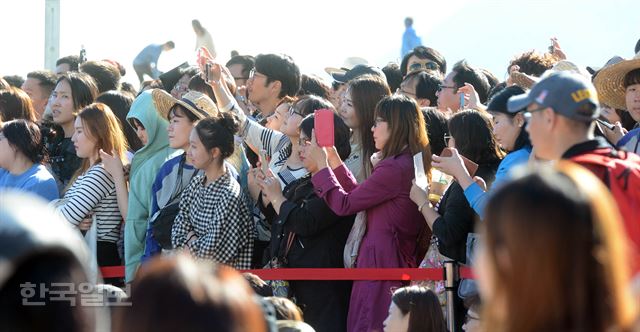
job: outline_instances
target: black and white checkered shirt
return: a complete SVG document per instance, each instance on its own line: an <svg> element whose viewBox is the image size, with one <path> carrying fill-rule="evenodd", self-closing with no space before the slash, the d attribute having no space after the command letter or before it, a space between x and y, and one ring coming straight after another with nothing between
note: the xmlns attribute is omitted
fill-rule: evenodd
<svg viewBox="0 0 640 332"><path fill-rule="evenodd" d="M172 243L176 249L187 245L187 234L193 230L198 238L189 245L194 255L199 258L208 259L231 266L237 269L249 269L251 264L253 245L255 234L255 227L250 213L243 199L240 186L227 169L226 173L215 181L207 185L205 175L199 175L194 177L182 194L180 204L180 211L176 217L172 230Z"/></svg>

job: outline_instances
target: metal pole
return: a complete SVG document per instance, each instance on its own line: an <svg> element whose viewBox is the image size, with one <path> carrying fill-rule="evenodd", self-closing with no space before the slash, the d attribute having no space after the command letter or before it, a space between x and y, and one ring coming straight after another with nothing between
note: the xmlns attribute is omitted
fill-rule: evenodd
<svg viewBox="0 0 640 332"><path fill-rule="evenodd" d="M447 310L447 320L448 330L451 332L455 332L455 315L454 304L456 293L456 285L458 284L459 276L459 268L455 261L444 261L445 275L445 290L447 298L446 308Z"/></svg>
<svg viewBox="0 0 640 332"><path fill-rule="evenodd" d="M45 53L44 66L46 69L53 70L55 69L55 63L59 56L60 23L60 0L45 0Z"/></svg>

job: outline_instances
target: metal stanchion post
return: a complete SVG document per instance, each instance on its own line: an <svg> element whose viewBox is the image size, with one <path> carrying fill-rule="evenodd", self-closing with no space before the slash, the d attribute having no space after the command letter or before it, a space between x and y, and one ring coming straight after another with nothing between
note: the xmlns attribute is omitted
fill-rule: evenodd
<svg viewBox="0 0 640 332"><path fill-rule="evenodd" d="M455 315L454 304L456 293L456 285L458 284L459 276L459 268L455 261L444 261L445 275L445 288L447 299L447 304L446 302L447 309L447 325L449 331L454 332L455 330Z"/></svg>

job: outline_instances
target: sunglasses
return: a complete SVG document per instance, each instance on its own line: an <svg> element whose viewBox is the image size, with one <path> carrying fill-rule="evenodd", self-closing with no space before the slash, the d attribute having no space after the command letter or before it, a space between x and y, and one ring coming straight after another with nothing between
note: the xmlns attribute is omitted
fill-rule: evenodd
<svg viewBox="0 0 640 332"><path fill-rule="evenodd" d="M439 66L436 62L430 61L429 62L423 63L417 63L419 62L414 63L409 66L409 71L415 71L423 69L432 71L439 70Z"/></svg>

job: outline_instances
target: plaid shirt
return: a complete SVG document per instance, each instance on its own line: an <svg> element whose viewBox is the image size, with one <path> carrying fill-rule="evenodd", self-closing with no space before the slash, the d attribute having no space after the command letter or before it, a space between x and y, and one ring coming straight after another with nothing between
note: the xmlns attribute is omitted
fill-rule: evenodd
<svg viewBox="0 0 640 332"><path fill-rule="evenodd" d="M226 173L215 181L207 185L205 175L199 175L194 177L182 194L180 202L180 211L176 217L172 230L172 242L175 248L184 247L187 243L187 234L191 231L195 232L197 239L192 242L190 247L194 256L204 259L208 259L231 266L237 269L250 269L255 232L254 224L250 213L242 197L240 186L227 169Z"/></svg>

